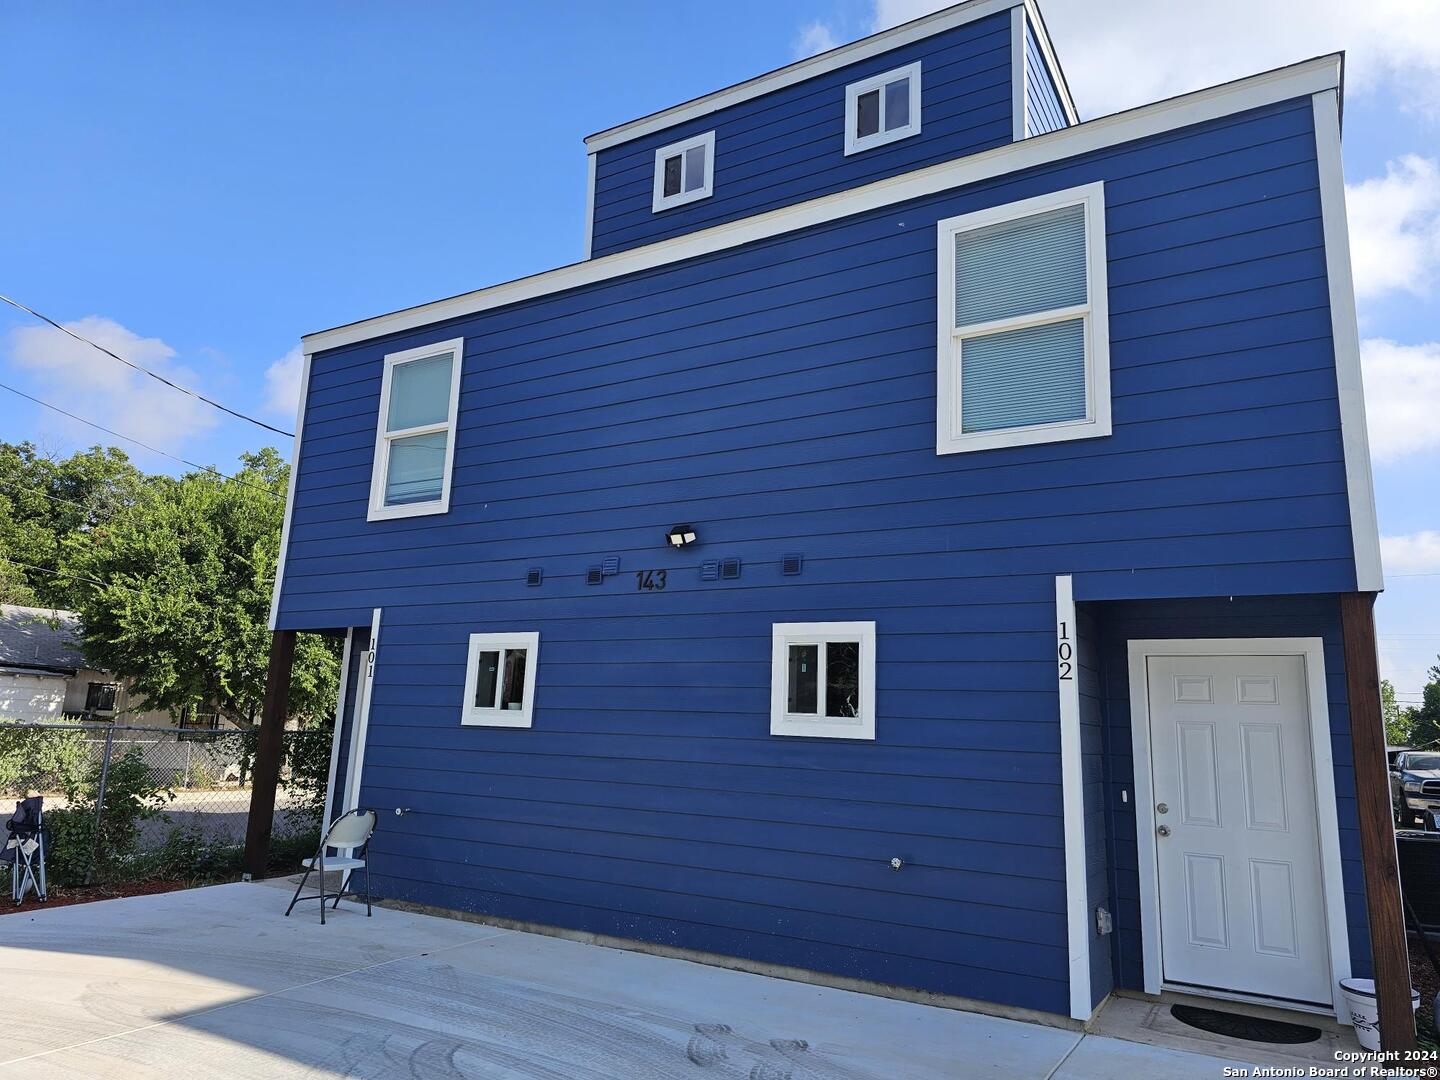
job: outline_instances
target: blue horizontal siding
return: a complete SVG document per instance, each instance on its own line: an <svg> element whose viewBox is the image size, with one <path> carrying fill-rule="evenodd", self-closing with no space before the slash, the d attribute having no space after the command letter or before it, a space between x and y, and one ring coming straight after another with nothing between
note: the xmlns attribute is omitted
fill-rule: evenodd
<svg viewBox="0 0 1440 1080"><path fill-rule="evenodd" d="M1121 795L1134 790L1127 642L1133 639L1264 637L1318 637L1323 639L1327 705L1330 724L1346 918L1353 974L1365 978L1372 973L1350 740L1349 715L1338 601L1335 596L1301 597L1236 597L1232 599L1131 601L1088 605L1095 619L1101 643L1105 721L1105 755L1112 889L1116 927L1111 954L1118 986L1143 990L1143 978L1134 800Z"/></svg>
<svg viewBox="0 0 1440 1080"><path fill-rule="evenodd" d="M1026 108L1026 132L1028 136L1041 135L1068 126L1054 79L1045 60L1034 30L1027 15L1025 22Z"/></svg>
<svg viewBox="0 0 1440 1080"><path fill-rule="evenodd" d="M1059 743L1053 664L1054 575L1072 573L1080 601L1334 593L1355 587L1309 103L1298 100L745 246L313 357L280 615L285 629L364 625L383 607L362 801L414 808L375 837L376 888L388 896L684 946L1057 1012L1068 1011ZM936 220L1094 180L1106 182L1114 435L1101 439L938 457L934 450ZM383 354L459 335L466 339L451 511L441 516L365 522ZM769 736L770 625L812 619L877 622L877 739L872 744ZM541 633L533 730L460 727L458 719L469 633L537 629ZM1125 933L1134 899L1132 842L1111 835L1110 848L1087 853L1090 901L1109 900ZM1087 817L1105 837L1094 774L1127 750L1108 724L1095 751L1100 684L1086 654ZM743 564L739 580L702 581L702 560L735 555ZM682 552L663 545L666 528L693 520L702 545ZM665 592L637 593L633 572L665 568ZM591 587L584 572L612 555L621 572ZM785 578L778 563L788 551L805 555L803 574ZM524 586L528 567L544 567L544 585ZM1106 966L1095 958L1091 985L1106 986Z"/></svg>
<svg viewBox="0 0 1440 1080"><path fill-rule="evenodd" d="M596 157L592 254L599 256L774 209L1004 144L1012 140L1010 18L1007 11L599 152ZM919 135L846 157L844 153L846 85L919 61L922 65L922 129ZM713 196L656 214L652 209L655 150L711 130L716 131Z"/></svg>
<svg viewBox="0 0 1440 1080"><path fill-rule="evenodd" d="M1076 605L1074 636L1075 672L1078 684L1082 766L1081 770L1085 844L1086 931L1088 936L1091 1002L1097 1006L1115 987L1110 939L1100 934L1095 914L1102 907L1114 914L1114 903L1111 893L1111 876L1105 752L1105 696L1101 631L1088 605Z"/></svg>

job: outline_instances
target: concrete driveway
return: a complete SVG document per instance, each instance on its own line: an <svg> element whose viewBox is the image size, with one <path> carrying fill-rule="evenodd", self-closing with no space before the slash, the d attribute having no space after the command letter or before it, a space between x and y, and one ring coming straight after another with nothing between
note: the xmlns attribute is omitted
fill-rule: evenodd
<svg viewBox="0 0 1440 1080"><path fill-rule="evenodd" d="M231 885L0 916L0 974L10 1002L0 1052L0 1076L85 1078L294 1077L534 1078L540 1080L953 1080L957 1078L1216 1078L1228 1062L1219 1058L891 1000L445 919L377 909L372 920L348 904L322 929L313 904L285 920L286 893L264 885Z"/></svg>

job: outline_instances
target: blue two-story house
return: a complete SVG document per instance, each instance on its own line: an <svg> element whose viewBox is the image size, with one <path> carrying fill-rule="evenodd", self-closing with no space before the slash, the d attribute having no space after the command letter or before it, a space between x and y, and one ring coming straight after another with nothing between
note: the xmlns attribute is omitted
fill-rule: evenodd
<svg viewBox="0 0 1440 1080"><path fill-rule="evenodd" d="M1218 996L1346 1015L1336 980L1370 973L1372 953L1350 716L1367 632L1341 629L1346 604L1381 587L1340 167L1341 58L1331 56L1081 123L1037 8L1028 0L974 0L589 137L585 259L559 269L306 336L303 396L272 628L343 633L347 660L335 742L333 807L389 807L371 847L377 895L771 972L985 1008L1086 1018L1114 990Z"/></svg>

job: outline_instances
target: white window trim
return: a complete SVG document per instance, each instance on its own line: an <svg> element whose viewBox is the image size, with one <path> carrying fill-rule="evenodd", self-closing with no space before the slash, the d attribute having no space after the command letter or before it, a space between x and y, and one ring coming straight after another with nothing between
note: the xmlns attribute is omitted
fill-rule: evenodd
<svg viewBox="0 0 1440 1080"><path fill-rule="evenodd" d="M455 450L459 391L463 364L464 338L456 338L385 356L376 429L376 441L367 521L386 520L444 513L448 512ZM386 432L386 418L388 413L393 370L408 362L438 355L448 351L453 353L448 415L445 422L390 432ZM440 498L431 501L386 507L384 499L389 460L388 445L391 440L441 431L448 432Z"/></svg>
<svg viewBox="0 0 1440 1080"><path fill-rule="evenodd" d="M773 623L772 640L771 735L875 740L875 622L820 622L816 623ZM787 712L788 647L793 644L818 644L822 646L820 671L818 672L820 709L824 708L824 645L831 641L858 641L860 645L859 669L861 686L859 716L845 719L806 714L791 714Z"/></svg>
<svg viewBox="0 0 1440 1080"><path fill-rule="evenodd" d="M468 642L467 667L461 719L462 725L522 728L530 728L532 723L539 642L539 632L516 632L512 633L470 634ZM477 707L473 703L478 681L479 656L482 651L498 651L507 649L526 649L527 657L521 710L513 710L494 707ZM504 663L503 656L497 678L497 695L502 692Z"/></svg>
<svg viewBox="0 0 1440 1080"><path fill-rule="evenodd" d="M1103 183L1097 182L947 219L938 222L937 339L937 455L1105 436L1112 431L1111 411L1107 281ZM1087 304L962 327L955 327L955 235L961 232L1080 203L1086 207L1087 268ZM964 338L1084 316L1087 410L1085 419L966 434L961 429L960 354Z"/></svg>
<svg viewBox="0 0 1440 1080"><path fill-rule="evenodd" d="M697 201L711 196L713 192L715 153L715 130L702 134L655 150L652 204L652 212L658 212ZM689 191L684 191L684 156L687 151L699 146L705 146L705 174L701 188ZM665 196L663 192L664 173L663 168L665 159L677 155L682 155L682 191L672 196Z"/></svg>
<svg viewBox="0 0 1440 1080"><path fill-rule="evenodd" d="M922 124L921 105L921 61L846 86L845 131L845 156L859 153L921 133ZM883 130L884 86L903 77L909 79L909 124L888 131ZM874 89L881 89L882 130L868 136L860 137L855 134L858 97Z"/></svg>

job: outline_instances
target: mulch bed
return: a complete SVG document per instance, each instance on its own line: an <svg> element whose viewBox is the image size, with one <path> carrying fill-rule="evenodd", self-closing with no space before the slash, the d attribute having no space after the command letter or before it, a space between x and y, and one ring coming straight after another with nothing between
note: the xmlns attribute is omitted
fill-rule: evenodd
<svg viewBox="0 0 1440 1080"><path fill-rule="evenodd" d="M27 913L48 908L73 905L124 897L163 893L192 887L187 883L180 881L147 881L122 883L110 885L95 885L63 889L51 889L48 900L41 902L32 894L28 894L21 905L15 906L4 896L0 894L0 915Z"/></svg>

